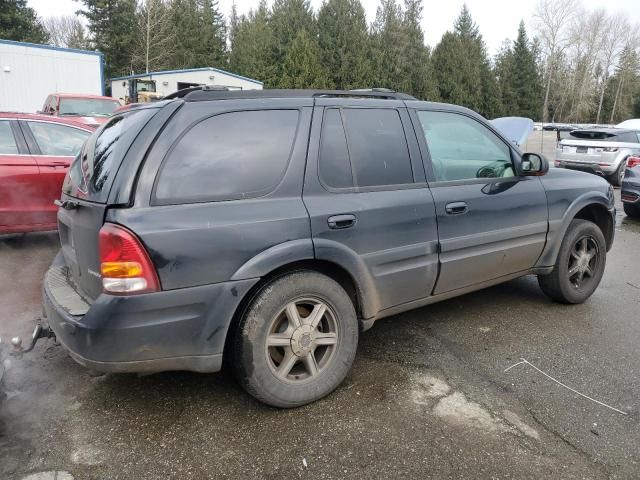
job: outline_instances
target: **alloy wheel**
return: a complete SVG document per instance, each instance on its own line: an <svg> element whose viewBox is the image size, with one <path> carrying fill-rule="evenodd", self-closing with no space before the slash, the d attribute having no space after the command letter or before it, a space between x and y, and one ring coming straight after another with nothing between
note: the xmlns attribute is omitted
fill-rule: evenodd
<svg viewBox="0 0 640 480"><path fill-rule="evenodd" d="M570 282L576 289L579 289L594 278L597 272L598 264L598 245L595 239L590 236L583 236L578 239L570 252L568 270L567 275Z"/></svg>
<svg viewBox="0 0 640 480"><path fill-rule="evenodd" d="M328 366L337 348L339 338L336 317L331 308L321 300L312 298L302 298L290 302L273 318L269 332L266 339L266 348L267 360L271 370L280 380L292 383L304 382L321 374Z"/></svg>

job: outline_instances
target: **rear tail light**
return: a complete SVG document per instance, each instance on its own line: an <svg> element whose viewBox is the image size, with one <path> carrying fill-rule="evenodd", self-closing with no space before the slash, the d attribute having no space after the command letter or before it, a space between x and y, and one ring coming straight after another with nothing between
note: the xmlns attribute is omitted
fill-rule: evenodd
<svg viewBox="0 0 640 480"><path fill-rule="evenodd" d="M631 193L626 193L628 194L622 194L621 196L621 200L625 202L631 203L635 203L638 200L639 196L635 194Z"/></svg>
<svg viewBox="0 0 640 480"><path fill-rule="evenodd" d="M134 233L120 225L105 223L99 233L99 247L103 288L105 292L116 294L149 293L161 290L156 271L143 245Z"/></svg>
<svg viewBox="0 0 640 480"><path fill-rule="evenodd" d="M640 157L632 157L634 156L627 158L627 168L633 168L637 166L640 166Z"/></svg>
<svg viewBox="0 0 640 480"><path fill-rule="evenodd" d="M559 160L555 160L554 162L554 166L558 167L559 165L560 167L561 163Z"/></svg>

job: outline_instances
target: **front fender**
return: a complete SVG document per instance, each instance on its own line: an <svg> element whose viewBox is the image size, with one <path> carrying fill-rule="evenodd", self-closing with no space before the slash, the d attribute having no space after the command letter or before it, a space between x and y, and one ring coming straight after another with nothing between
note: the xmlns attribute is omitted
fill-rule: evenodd
<svg viewBox="0 0 640 480"><path fill-rule="evenodd" d="M590 191L582 194L572 201L561 216L556 213L561 207L562 199L557 199L555 205L549 204L550 219L546 245L535 267L540 268L549 267L554 265L563 239L568 229L571 222L582 209L591 205L598 205L605 208L609 213L614 208L611 204L611 200L604 193L597 191ZM610 232L603 232L608 239ZM550 203L554 201L553 197L548 199Z"/></svg>

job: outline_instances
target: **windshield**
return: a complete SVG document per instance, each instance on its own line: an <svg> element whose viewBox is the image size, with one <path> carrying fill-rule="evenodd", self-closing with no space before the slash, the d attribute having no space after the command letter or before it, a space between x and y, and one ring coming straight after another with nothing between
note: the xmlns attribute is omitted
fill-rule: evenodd
<svg viewBox="0 0 640 480"><path fill-rule="evenodd" d="M60 100L59 115L98 116L108 116L121 105L116 100L102 99L70 98Z"/></svg>

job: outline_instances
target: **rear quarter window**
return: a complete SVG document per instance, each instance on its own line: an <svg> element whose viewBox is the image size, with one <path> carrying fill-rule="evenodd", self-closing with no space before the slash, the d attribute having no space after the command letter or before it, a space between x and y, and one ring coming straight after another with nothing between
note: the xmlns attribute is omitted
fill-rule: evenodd
<svg viewBox="0 0 640 480"><path fill-rule="evenodd" d="M174 145L166 156L157 178L153 196L153 204L176 204L244 199L265 195L274 190L283 177L288 165L297 129L299 117L299 110L259 110L223 113L203 120L188 130Z"/></svg>
<svg viewBox="0 0 640 480"><path fill-rule="evenodd" d="M113 117L89 137L80 153L75 159L63 186L63 192L71 196L83 198L94 202L105 203L107 199L112 182L123 159L129 148L139 133L149 120L158 110L154 108L135 109Z"/></svg>

